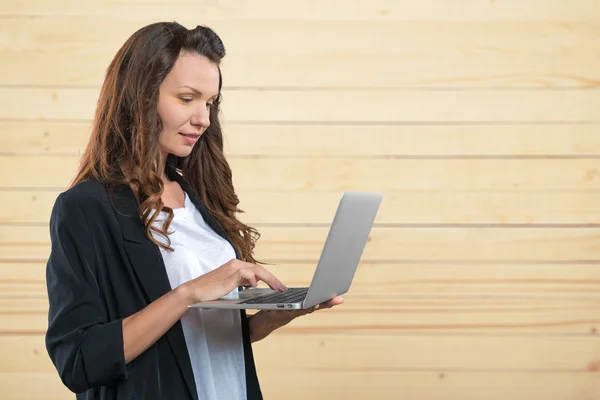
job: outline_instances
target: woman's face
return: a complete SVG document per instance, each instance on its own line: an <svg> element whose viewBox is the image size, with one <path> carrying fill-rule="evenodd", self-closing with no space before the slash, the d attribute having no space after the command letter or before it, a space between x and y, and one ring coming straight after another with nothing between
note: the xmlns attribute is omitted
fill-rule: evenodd
<svg viewBox="0 0 600 400"><path fill-rule="evenodd" d="M196 54L182 53L177 60L173 67L159 87L158 112L163 124L163 129L160 133L159 140L160 153L165 157L169 154L173 154L179 157L185 157L189 155L194 145L210 124L209 119L212 104L218 95L219 81L219 74L217 65L209 61L206 57Z"/></svg>

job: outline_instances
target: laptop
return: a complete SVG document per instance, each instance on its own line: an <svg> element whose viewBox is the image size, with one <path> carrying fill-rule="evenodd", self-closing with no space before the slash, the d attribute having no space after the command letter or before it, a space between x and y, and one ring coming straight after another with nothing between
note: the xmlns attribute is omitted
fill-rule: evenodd
<svg viewBox="0 0 600 400"><path fill-rule="evenodd" d="M282 292L268 288L252 288L231 293L216 300L194 303L189 308L222 309L273 309L277 310L306 309L348 292L366 244L382 199L382 195L378 193L364 192L344 192L340 200L314 274L310 286L306 288L288 288L287 292Z"/></svg>

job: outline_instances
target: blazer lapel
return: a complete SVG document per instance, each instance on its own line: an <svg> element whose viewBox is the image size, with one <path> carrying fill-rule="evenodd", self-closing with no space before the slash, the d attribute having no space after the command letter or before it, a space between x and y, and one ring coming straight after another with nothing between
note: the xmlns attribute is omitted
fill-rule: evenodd
<svg viewBox="0 0 600 400"><path fill-rule="evenodd" d="M112 189L111 196L118 220L122 230L125 250L136 275L146 295L148 304L156 300L171 290L163 259L159 247L147 237L144 225L137 214L139 205L130 186L126 185L120 185ZM167 331L166 336L177 361L187 386L193 399L198 400L197 391L195 385L191 363L184 336L181 323L179 320L172 328Z"/></svg>

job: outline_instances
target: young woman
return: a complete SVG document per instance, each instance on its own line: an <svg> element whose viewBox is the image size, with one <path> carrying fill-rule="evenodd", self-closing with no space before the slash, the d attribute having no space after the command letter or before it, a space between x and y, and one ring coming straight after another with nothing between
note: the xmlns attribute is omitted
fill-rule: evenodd
<svg viewBox="0 0 600 400"><path fill-rule="evenodd" d="M286 287L254 259L253 250L259 233L236 218L239 202L232 184L232 173L223 154L223 139L218 116L222 82L219 64L225 53L222 41L211 29L199 26L191 31L176 23L153 23L134 33L120 49L109 66L97 106L91 137L72 186L58 197L52 211L50 223L52 248L47 267L47 287L50 306L46 348L64 384L81 399L228 399L262 399L250 345L308 311L258 312L249 318L244 311L187 309L189 304L217 298L262 280L273 289L285 291ZM341 303L343 299L339 297L314 308L324 309Z"/></svg>

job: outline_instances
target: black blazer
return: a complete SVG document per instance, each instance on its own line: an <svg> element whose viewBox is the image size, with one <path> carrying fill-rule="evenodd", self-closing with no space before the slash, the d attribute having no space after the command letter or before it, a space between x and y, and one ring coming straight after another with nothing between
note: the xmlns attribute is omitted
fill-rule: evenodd
<svg viewBox="0 0 600 400"><path fill-rule="evenodd" d="M50 228L52 246L46 272L49 305L49 323L46 335L46 347L63 383L77 395L77 399L128 400L189 399L198 400L191 364L182 329L181 322L177 322L164 336L129 364L124 361L122 320L138 311L171 290L160 250L146 235L143 223L137 215L138 203L129 185L121 185L111 191L112 206L104 183L87 179L59 195L52 210ZM254 363L246 313L241 311L245 364L245 374L248 400L262 399ZM196 194L177 172L169 168L169 176L180 183L207 223L217 233L228 240L227 235Z"/></svg>

